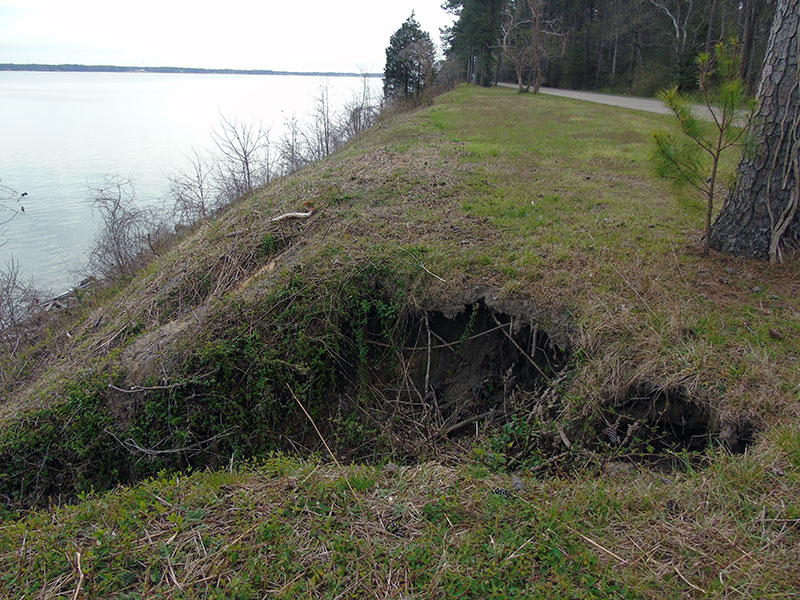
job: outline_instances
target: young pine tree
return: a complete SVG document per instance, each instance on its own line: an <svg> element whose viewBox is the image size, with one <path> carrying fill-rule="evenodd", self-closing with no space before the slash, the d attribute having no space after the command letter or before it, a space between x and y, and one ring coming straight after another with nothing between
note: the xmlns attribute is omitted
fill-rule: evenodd
<svg viewBox="0 0 800 600"><path fill-rule="evenodd" d="M709 120L701 120L694 114L690 97L679 90L677 86L661 91L658 95L675 115L682 134L678 136L667 132L654 133L656 148L654 155L658 175L688 183L701 192L706 201L704 252L709 250L711 224L721 156L729 148L742 145L747 139L746 135L754 114L755 102L747 96L745 83L739 75L739 45L735 40L728 43L720 43L716 45L714 54L703 52L697 58L699 91L710 116Z"/></svg>

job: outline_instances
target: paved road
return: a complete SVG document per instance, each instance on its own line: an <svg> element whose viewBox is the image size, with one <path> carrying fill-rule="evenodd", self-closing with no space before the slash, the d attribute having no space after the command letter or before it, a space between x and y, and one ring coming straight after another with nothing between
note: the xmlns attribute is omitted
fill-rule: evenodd
<svg viewBox="0 0 800 600"><path fill-rule="evenodd" d="M542 93L614 106L661 114L671 114L671 112L662 101L654 99L613 95L571 90L542 87L539 91ZM701 105L693 105L693 109L698 117L707 120L712 120L708 109ZM518 89L517 84L507 83L499 83L500 86Z"/></svg>

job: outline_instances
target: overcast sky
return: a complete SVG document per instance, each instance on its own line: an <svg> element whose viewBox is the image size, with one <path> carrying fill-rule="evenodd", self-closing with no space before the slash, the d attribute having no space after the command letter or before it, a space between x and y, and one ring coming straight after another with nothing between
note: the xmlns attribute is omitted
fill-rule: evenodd
<svg viewBox="0 0 800 600"><path fill-rule="evenodd" d="M296 71L382 71L389 37L413 11L422 28L428 31L435 44L440 45L439 28L452 23L452 17L440 8L442 0L152 0L0 0L0 63L65 63L289 70Z"/></svg>

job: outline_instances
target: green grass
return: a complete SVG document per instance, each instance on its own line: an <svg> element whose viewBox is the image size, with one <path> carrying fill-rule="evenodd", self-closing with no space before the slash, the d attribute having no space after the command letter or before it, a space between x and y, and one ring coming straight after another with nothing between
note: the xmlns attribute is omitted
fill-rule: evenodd
<svg viewBox="0 0 800 600"><path fill-rule="evenodd" d="M64 336L59 330L23 352L0 409L0 489L11 509L40 506L0 524L0 595L11 597L284 597L579 598L786 597L798 588L800 434L795 426L800 402L798 263L776 267L701 251L703 199L654 175L651 132L672 126L670 118L510 90L460 87L424 110L389 118L340 153L289 178L279 180L192 233L132 280L85 304ZM398 452L384 422L369 417L386 402L381 392L400 372L391 351L408 316L451 304L477 288L490 301L515 307L571 353L570 371L555 385L552 410L531 421L528 415L409 456ZM680 392L713 412L712 426L751 424L758 435L745 455L731 456L719 448L692 455L675 449L672 472L649 468L639 455L588 443L606 418L641 384ZM338 454L358 464L337 467L307 456L324 449L293 397L295 392ZM270 217L293 209L313 201L316 216L301 222L271 223ZM527 490L505 497L493 488L512 489L508 465L518 467ZM389 460L422 460L392 476L379 465ZM511 460L521 442L532 440L532 454ZM574 441L568 452L559 440L559 427ZM290 451L305 458L275 457L275 451ZM729 156L723 168L731 174L737 157ZM367 331L385 346L369 345Z"/></svg>
<svg viewBox="0 0 800 600"><path fill-rule="evenodd" d="M445 598L582 598L785 597L796 589L798 498L800 471L791 458L800 438L796 429L783 431L781 443L794 449L772 456L772 464L715 454L702 473L692 470L665 475L632 470L600 479L570 476L538 478L521 474L525 489L514 491L510 478L468 463L456 468L429 463L397 470L357 466L339 468L319 462L279 458L229 471L165 476L101 496L85 495L81 504L35 514L0 527L1 591L10 596L53 597L78 591L86 597L274 597L361 598L371 596Z"/></svg>

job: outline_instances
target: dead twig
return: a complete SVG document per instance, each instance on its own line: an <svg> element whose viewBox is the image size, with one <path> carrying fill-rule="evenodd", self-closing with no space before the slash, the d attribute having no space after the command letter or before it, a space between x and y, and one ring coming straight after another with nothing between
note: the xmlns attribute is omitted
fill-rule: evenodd
<svg viewBox="0 0 800 600"><path fill-rule="evenodd" d="M624 275L619 271L615 265L611 264L611 265L614 270L620 277L624 282L634 293L641 301L645 306L649 312L653 312L651 308L647 302L643 297L632 285Z"/></svg>
<svg viewBox="0 0 800 600"><path fill-rule="evenodd" d="M457 340L453 342L439 344L430 346L430 349L433 350L453 347L463 343L469 341L482 337L505 327L507 326L501 324L501 325L495 327L462 339ZM388 348L392 348L392 345L372 340L366 340L367 343L380 347ZM414 352L423 349L422 347L414 346L404 346L397 348L400 350ZM440 337L434 333L433 333L433 336Z"/></svg>
<svg viewBox="0 0 800 600"><path fill-rule="evenodd" d="M573 533L577 535L595 547L613 557L622 564L626 564L628 561L624 559L610 550L601 545L587 536L577 531L571 527L567 524L564 526Z"/></svg>
<svg viewBox="0 0 800 600"><path fill-rule="evenodd" d="M72 600L76 600L78 598L85 576L82 570L81 565L81 553L76 551L76 557L77 567L79 575L79 579L73 594Z"/></svg>
<svg viewBox="0 0 800 600"><path fill-rule="evenodd" d="M510 560L517 557L519 552L527 545L532 541L534 540L536 536L533 536L528 539L515 550L512 554L508 556L505 560Z"/></svg>
<svg viewBox="0 0 800 600"><path fill-rule="evenodd" d="M551 457L547 459L541 463L532 468L530 471L531 474L544 470L551 465L561 459L569 455L568 450L557 455Z"/></svg>
<svg viewBox="0 0 800 600"><path fill-rule="evenodd" d="M318 436L337 467L341 468L341 465L318 428L314 420L304 406L297 397L291 387L287 383L287 387L291 395L313 427ZM346 479L348 486L353 494L354 498L356 498L355 492L350 485L349 480Z"/></svg>
<svg viewBox="0 0 800 600"><path fill-rule="evenodd" d="M133 386L132 388L128 389L118 387L112 384L109 384L108 387L116 391L124 393L136 393L144 391L165 390L169 390L178 387L186 385L185 381L173 384L160 386Z"/></svg>
<svg viewBox="0 0 800 600"><path fill-rule="evenodd" d="M423 391L426 397L427 397L429 390L430 373L431 361L431 329L430 327L428 313L425 313L425 318L424 320L427 331L427 359L424 389Z"/></svg>
<svg viewBox="0 0 800 600"><path fill-rule="evenodd" d="M430 271L413 253L408 250L404 248L400 247L400 250L411 256L418 265L427 273L441 282L446 283L446 280Z"/></svg>
<svg viewBox="0 0 800 600"><path fill-rule="evenodd" d="M680 571L677 566L673 565L673 568L678 576L688 585L693 589L705 595L708 593L703 589L690 582Z"/></svg>
<svg viewBox="0 0 800 600"><path fill-rule="evenodd" d="M556 427L560 438L565 447L569 450L572 448L572 444L568 438L563 430L563 429L560 425Z"/></svg>

